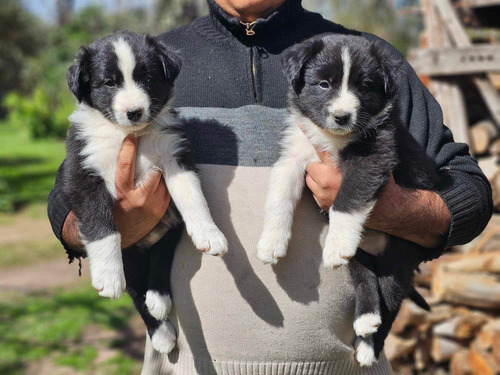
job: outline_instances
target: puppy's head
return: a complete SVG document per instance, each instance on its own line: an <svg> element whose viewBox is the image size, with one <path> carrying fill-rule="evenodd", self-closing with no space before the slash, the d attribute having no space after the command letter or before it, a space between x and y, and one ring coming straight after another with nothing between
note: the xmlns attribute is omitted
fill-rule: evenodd
<svg viewBox="0 0 500 375"><path fill-rule="evenodd" d="M290 82L290 102L294 110L317 126L336 134L342 135L358 132L365 133L367 127L373 126L374 120L388 109L395 95L400 74L399 64L377 43L369 42L363 37L351 35L328 35L313 38L292 47L284 53L284 68Z"/></svg>
<svg viewBox="0 0 500 375"><path fill-rule="evenodd" d="M127 127L131 130L143 126L153 120L167 104L173 93L173 84L181 68L181 61L178 55L161 41L148 35L143 36L127 31L112 34L89 45L81 47L75 58L75 63L70 67L68 75L68 86L79 102L83 102L98 110L110 121L122 127Z"/></svg>

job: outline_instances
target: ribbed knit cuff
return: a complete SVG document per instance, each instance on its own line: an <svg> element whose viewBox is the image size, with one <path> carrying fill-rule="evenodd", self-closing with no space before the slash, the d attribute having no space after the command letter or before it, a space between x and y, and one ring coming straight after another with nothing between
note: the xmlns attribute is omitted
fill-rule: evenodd
<svg viewBox="0 0 500 375"><path fill-rule="evenodd" d="M481 232L488 221L489 217L484 220L484 215L480 215L487 210L485 206L489 197L491 197L491 192L482 180L476 179L473 176L462 173L453 172L446 175L438 186L437 192L442 198L446 204L450 212L451 220L450 229L445 244L442 248L443 251L452 246L465 244L470 241Z"/></svg>

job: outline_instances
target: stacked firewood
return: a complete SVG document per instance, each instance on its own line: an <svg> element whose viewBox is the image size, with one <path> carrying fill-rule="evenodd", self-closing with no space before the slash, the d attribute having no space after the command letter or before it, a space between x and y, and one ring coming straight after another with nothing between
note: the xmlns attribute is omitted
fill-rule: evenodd
<svg viewBox="0 0 500 375"><path fill-rule="evenodd" d="M417 373L462 375L475 374L479 375L500 374L500 250L477 251L481 248L500 245L499 215L492 223L485 234L472 245L447 254L432 262L423 264L415 280L418 290L426 299L433 309L429 312L424 311L409 300L405 300L386 343L385 350L396 374L413 374Z"/></svg>

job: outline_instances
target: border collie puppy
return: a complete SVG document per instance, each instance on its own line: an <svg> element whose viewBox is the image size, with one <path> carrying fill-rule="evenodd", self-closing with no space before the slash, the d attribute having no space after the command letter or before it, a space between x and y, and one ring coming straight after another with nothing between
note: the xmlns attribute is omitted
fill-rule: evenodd
<svg viewBox="0 0 500 375"><path fill-rule="evenodd" d="M181 63L179 56L160 41L150 36L143 36L127 31L112 34L81 48L69 70L68 85L80 104L69 118L71 123L66 142L67 155L59 175L62 180L64 198L78 218L78 228L88 256L93 287L104 297L119 298L126 286L122 257L121 238L114 222L112 210L117 197L115 186L115 175L118 155L125 137L131 134L139 138L135 172L135 186L142 184L155 169L160 169L174 203L157 226L133 247L137 249L147 249L155 243L171 228L179 224L182 218L196 248L212 255L223 255L228 249L227 240L213 221L194 168L186 163L188 153L186 140L170 104L173 94L174 81L180 71ZM155 349L168 353L175 345L175 329L166 317L172 305L168 288L169 280L158 281L170 274L169 265L161 261L162 256L168 258L171 254L156 255L151 262L147 284L135 282L147 278L127 272L128 290L146 324ZM125 253L134 249L125 249Z"/></svg>
<svg viewBox="0 0 500 375"><path fill-rule="evenodd" d="M281 155L272 170L263 231L257 247L257 255L263 262L275 264L279 258L285 256L290 237L294 210L304 188L304 175L307 164L312 161L319 161L316 150L327 151L340 168L343 180L329 214L329 227L323 251L323 265L334 269L348 263L356 291L356 303L354 329L357 336L354 343L357 359L361 365L371 365L382 349L384 340L404 297L410 294L422 305L427 305L411 288L412 275L419 262L419 255L404 257L406 249L398 249L403 256L393 257L383 254L372 262L361 255L352 261L362 238L363 227L382 190L392 174L399 185L409 188L432 190L437 180L436 167L420 146L411 136L399 117L396 93L400 76L398 65L378 43L371 42L361 36L329 34L313 38L290 48L284 55L284 66L290 82L288 126L283 136ZM382 266L389 278L381 278L376 274ZM385 327L380 338L373 337L381 324Z"/></svg>

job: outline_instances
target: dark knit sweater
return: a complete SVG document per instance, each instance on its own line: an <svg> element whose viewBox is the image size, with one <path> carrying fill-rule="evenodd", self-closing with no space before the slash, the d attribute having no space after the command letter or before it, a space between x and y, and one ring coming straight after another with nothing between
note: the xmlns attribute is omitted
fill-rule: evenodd
<svg viewBox="0 0 500 375"><path fill-rule="evenodd" d="M281 301L272 284L277 281L270 267L262 268L254 263L255 239L262 227L261 213L268 183L260 181L278 157L278 140L284 121L288 85L281 66L280 55L287 47L308 37L327 32L346 33L350 31L302 8L300 0L288 0L267 19L259 19L252 28L256 35L246 36L245 27L236 19L230 17L213 2L209 0L210 14L160 37L178 49L184 58L183 67L177 80L175 105L179 110L194 148L203 186L215 221L228 237L230 245L229 254L223 259L227 268L215 270L211 260L204 258L201 270L206 280L217 283L208 272L218 272L221 279L228 270L239 291L238 298L249 305L256 315L271 326L282 328L268 340L278 340L278 345L286 341L287 331L283 332L285 310L293 308ZM439 255L445 247L469 242L483 230L492 213L491 187L476 162L469 154L468 145L453 142L451 131L443 125L441 108L418 78L408 63L403 63L407 80L401 81L398 96L404 122L413 136L436 162L442 179L438 191L451 212L451 225L445 246L427 251L430 259ZM221 350L204 321L204 330L196 334L191 331L202 321L189 315L203 309L196 299L196 285L193 281L202 260L193 260L189 240L184 240L178 247L172 276L182 280L187 271L179 270L194 261L197 265L185 283L172 281L174 305L178 305L179 296L191 287L194 305L189 308L179 307L179 356L185 349L194 364L185 359L183 374L197 371L202 374L219 373L262 374L275 369L232 372L237 367L222 371L220 363L275 361L301 363L333 361L339 358L349 364L342 371L355 366L342 351L334 351L333 359L327 355L293 356L291 348L284 356L259 357L259 348L225 337L228 346ZM61 199L59 192L60 185L56 181L48 206L49 217L56 235L60 240L63 223L70 209ZM296 222L306 221L313 228L322 226L308 191L296 216ZM152 373L163 367L167 374L175 363L150 352L145 365ZM350 323L344 323L334 326L331 340L337 340L344 349L349 347L352 333L339 328ZM260 310L261 303L271 309L275 299L281 307L282 317L275 321ZM349 287L348 276L345 281L329 287L340 289L334 293L342 301L348 301ZM295 303L302 299L288 289L278 272L278 284ZM289 256L279 265L293 275L293 251L289 250ZM320 231L310 230L310 239L315 251L320 249ZM310 374L334 374L336 370L328 366ZM394 57L403 59L401 54L387 43L383 42ZM227 323L227 330L246 330L232 321ZM313 284L328 283L322 270ZM294 326L289 328L292 337L297 334ZM374 35L364 34L367 39L378 40ZM238 304L237 299L231 295L231 303ZM299 223L293 231L302 230ZM206 340L193 339L198 334L202 338ZM304 275L304 283L308 280L306 271ZM206 270L208 261L212 271Z"/></svg>

